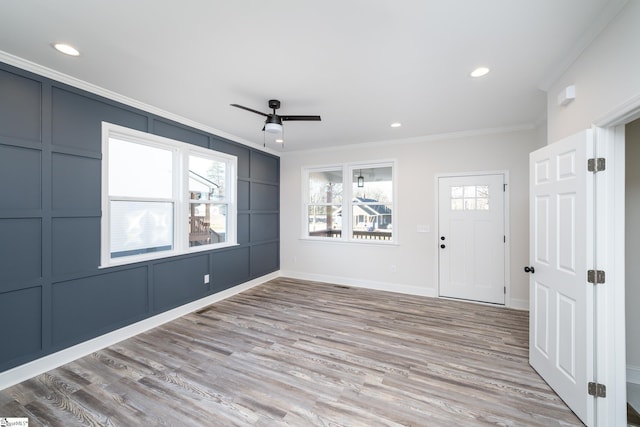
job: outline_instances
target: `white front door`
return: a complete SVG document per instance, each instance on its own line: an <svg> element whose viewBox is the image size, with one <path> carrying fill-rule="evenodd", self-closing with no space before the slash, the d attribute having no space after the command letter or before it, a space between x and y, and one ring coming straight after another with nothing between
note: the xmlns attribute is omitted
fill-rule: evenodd
<svg viewBox="0 0 640 427"><path fill-rule="evenodd" d="M593 151L593 133L589 130L549 145L532 153L530 159L530 266L526 267L531 270L530 281L530 362L533 367L587 426L593 424L593 398L587 394L587 385L593 373L593 334L592 285L587 283L587 269L593 256L593 173L587 172L587 159Z"/></svg>
<svg viewBox="0 0 640 427"><path fill-rule="evenodd" d="M504 217L504 174L489 174L484 175L442 177L438 178L439 192L438 244L439 248L439 296L501 304L505 304L505 242Z"/></svg>

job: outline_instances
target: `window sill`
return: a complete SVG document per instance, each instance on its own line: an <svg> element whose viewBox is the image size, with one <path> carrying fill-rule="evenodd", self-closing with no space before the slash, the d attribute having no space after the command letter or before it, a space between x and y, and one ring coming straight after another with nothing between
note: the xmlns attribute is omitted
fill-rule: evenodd
<svg viewBox="0 0 640 427"><path fill-rule="evenodd" d="M216 244L215 246L202 246L190 248L184 251L175 251L165 252L160 255L158 253L142 255L134 258L123 259L122 261L115 260L98 266L98 269L104 269L114 267L124 266L149 261L166 259L173 257L186 255L226 248L230 247L239 246L239 244L234 242Z"/></svg>
<svg viewBox="0 0 640 427"><path fill-rule="evenodd" d="M349 240L333 238L313 237L307 237L305 236L298 239L303 242L310 242L324 244L349 245L356 245L379 246L399 246L398 242L394 240L386 240L388 241L378 240L354 239Z"/></svg>

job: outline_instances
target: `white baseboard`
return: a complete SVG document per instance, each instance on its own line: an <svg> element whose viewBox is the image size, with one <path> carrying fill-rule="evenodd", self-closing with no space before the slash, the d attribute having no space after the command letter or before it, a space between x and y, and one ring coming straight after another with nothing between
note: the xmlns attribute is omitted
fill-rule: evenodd
<svg viewBox="0 0 640 427"><path fill-rule="evenodd" d="M313 274L295 271L280 271L280 277L288 277L296 279L324 282L341 285L366 288L370 289L414 295L432 297L438 297L438 291L434 288L425 288L400 284L392 284L384 282L378 282L367 280L362 280L337 276ZM529 300L512 298L508 307L520 310L529 310Z"/></svg>
<svg viewBox="0 0 640 427"><path fill-rule="evenodd" d="M367 280L363 280L337 276L313 274L295 271L280 271L280 277L288 277L301 280L318 281L347 286L364 288L383 291L430 297L437 297L437 290L433 288L424 288L415 286L399 284L393 284L385 282L379 282Z"/></svg>
<svg viewBox="0 0 640 427"><path fill-rule="evenodd" d="M639 384L640 386L640 366L637 366L627 365L627 382L630 383Z"/></svg>
<svg viewBox="0 0 640 427"><path fill-rule="evenodd" d="M528 311L529 309L529 300L521 299L511 298L509 307L513 309L524 310Z"/></svg>
<svg viewBox="0 0 640 427"><path fill-rule="evenodd" d="M277 271L261 277L220 292L192 302L106 334L65 349L0 373L0 390L4 389L66 364L104 348L124 340L185 315L269 281L280 276Z"/></svg>

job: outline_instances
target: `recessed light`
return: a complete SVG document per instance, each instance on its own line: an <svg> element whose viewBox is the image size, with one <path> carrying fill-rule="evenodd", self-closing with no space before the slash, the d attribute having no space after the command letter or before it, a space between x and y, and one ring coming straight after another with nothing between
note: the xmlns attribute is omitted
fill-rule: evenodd
<svg viewBox="0 0 640 427"><path fill-rule="evenodd" d="M395 128L401 127L403 125L399 122L395 122L391 124L390 127Z"/></svg>
<svg viewBox="0 0 640 427"><path fill-rule="evenodd" d="M285 141L282 139L276 139L275 142L279 143L283 143Z"/></svg>
<svg viewBox="0 0 640 427"><path fill-rule="evenodd" d="M71 46L67 44L61 43L57 43L53 44L53 46L58 51L67 55L74 56L78 56L81 54L78 50Z"/></svg>
<svg viewBox="0 0 640 427"><path fill-rule="evenodd" d="M475 78L484 76L485 75L489 73L490 69L485 67L481 67L477 68L470 73L470 76Z"/></svg>

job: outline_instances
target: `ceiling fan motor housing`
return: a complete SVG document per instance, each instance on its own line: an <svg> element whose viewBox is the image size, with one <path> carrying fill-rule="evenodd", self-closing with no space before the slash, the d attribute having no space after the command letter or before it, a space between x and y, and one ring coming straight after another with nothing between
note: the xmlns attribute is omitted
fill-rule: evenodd
<svg viewBox="0 0 640 427"><path fill-rule="evenodd" d="M279 100L269 100L268 104L270 108L276 110L274 109L279 109L281 104Z"/></svg>
<svg viewBox="0 0 640 427"><path fill-rule="evenodd" d="M280 117L278 115L274 114L269 114L265 122L265 125L264 130L269 133L281 133L282 131L282 121Z"/></svg>
<svg viewBox="0 0 640 427"><path fill-rule="evenodd" d="M281 117L275 114L269 114L267 117L266 121L265 119L265 124L273 123L276 124L282 125L282 121Z"/></svg>

